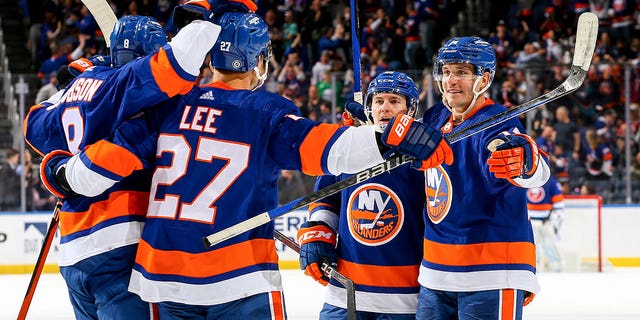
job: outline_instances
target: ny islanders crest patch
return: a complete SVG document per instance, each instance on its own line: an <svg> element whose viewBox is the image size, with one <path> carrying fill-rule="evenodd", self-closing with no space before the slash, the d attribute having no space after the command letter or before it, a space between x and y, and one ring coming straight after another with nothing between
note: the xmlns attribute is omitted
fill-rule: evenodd
<svg viewBox="0 0 640 320"><path fill-rule="evenodd" d="M440 223L446 216L449 212L451 207L452 191L453 193L451 181L444 169L440 166L428 169L425 174L426 182L426 212L429 219L435 224Z"/></svg>
<svg viewBox="0 0 640 320"><path fill-rule="evenodd" d="M348 204L348 218L349 230L353 238L365 245L372 246L376 246L384 244L390 241L398 234L402 227L405 213L401 202L396 194L392 190L385 186L380 184L370 183L359 187L351 193Z"/></svg>

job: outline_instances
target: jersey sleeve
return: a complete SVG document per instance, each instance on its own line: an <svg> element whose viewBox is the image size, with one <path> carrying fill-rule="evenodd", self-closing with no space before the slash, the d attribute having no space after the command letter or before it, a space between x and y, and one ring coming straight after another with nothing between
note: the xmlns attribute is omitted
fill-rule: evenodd
<svg viewBox="0 0 640 320"><path fill-rule="evenodd" d="M151 114L131 119L118 128L113 136L99 141L89 146L79 154L75 155L68 161L65 174L70 187L74 192L87 196L95 196L100 194L135 171L151 167L156 148L157 132Z"/></svg>
<svg viewBox="0 0 640 320"><path fill-rule="evenodd" d="M56 110L57 104L64 91L60 90L53 96L37 105L33 105L25 117L23 124L23 135L27 144L35 151L42 156L54 150L63 149L69 151L67 147L67 139L60 123L60 110Z"/></svg>
<svg viewBox="0 0 640 320"><path fill-rule="evenodd" d="M384 160L380 152L375 135L375 131L372 126L350 127L344 127L336 124L318 123L294 114L287 114L282 116L275 125L273 136L270 142L270 154L286 168L297 169L309 175L315 176L328 174L333 175L344 173L355 173L380 163Z"/></svg>

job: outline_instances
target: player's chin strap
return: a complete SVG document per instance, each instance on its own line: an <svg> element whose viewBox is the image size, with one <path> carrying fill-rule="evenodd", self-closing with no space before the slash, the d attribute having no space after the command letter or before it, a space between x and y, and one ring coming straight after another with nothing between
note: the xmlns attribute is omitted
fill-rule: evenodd
<svg viewBox="0 0 640 320"><path fill-rule="evenodd" d="M254 67L254 70L253 70L258 82L257 83L250 91L254 91L258 89L263 85L266 80L268 76L269 64L269 60L265 59L264 61L265 69L264 73L260 74L260 71L258 66Z"/></svg>
<svg viewBox="0 0 640 320"><path fill-rule="evenodd" d="M492 83L491 79L485 87L478 91L475 90L475 89L482 77L477 77L475 81L473 86L473 90L474 96L468 107L462 113L458 112L448 104L444 92L441 81L436 82L439 90L442 94L442 101L445 106L449 109L453 116L454 121L458 123L463 122L466 118L475 108L475 104L480 95L487 91Z"/></svg>

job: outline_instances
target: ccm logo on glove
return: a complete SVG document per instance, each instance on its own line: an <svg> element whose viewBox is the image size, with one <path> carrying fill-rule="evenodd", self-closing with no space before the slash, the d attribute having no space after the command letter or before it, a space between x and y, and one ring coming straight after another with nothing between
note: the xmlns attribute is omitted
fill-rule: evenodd
<svg viewBox="0 0 640 320"><path fill-rule="evenodd" d="M334 244L336 242L335 238L335 234L326 226L316 226L313 228L309 228L306 230L299 230L303 232L298 233L298 243L302 244L311 241L321 241Z"/></svg>

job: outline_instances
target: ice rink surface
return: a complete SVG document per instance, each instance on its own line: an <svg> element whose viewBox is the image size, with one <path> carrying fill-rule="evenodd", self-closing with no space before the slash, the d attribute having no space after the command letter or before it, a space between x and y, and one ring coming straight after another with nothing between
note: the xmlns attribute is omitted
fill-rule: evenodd
<svg viewBox="0 0 640 320"><path fill-rule="evenodd" d="M542 290L532 303L524 309L524 319L552 319L575 320L579 319L626 320L640 320L640 297L638 293L640 286L640 268L618 268L601 273L540 273L539 278ZM322 304L324 288L298 270L283 270L282 273L288 317L292 320L305 320L316 319ZM28 319L54 320L61 319L74 319L63 280L59 274L44 274L41 278L29 311ZM20 308L30 277L26 275L0 275L0 319L15 319Z"/></svg>

